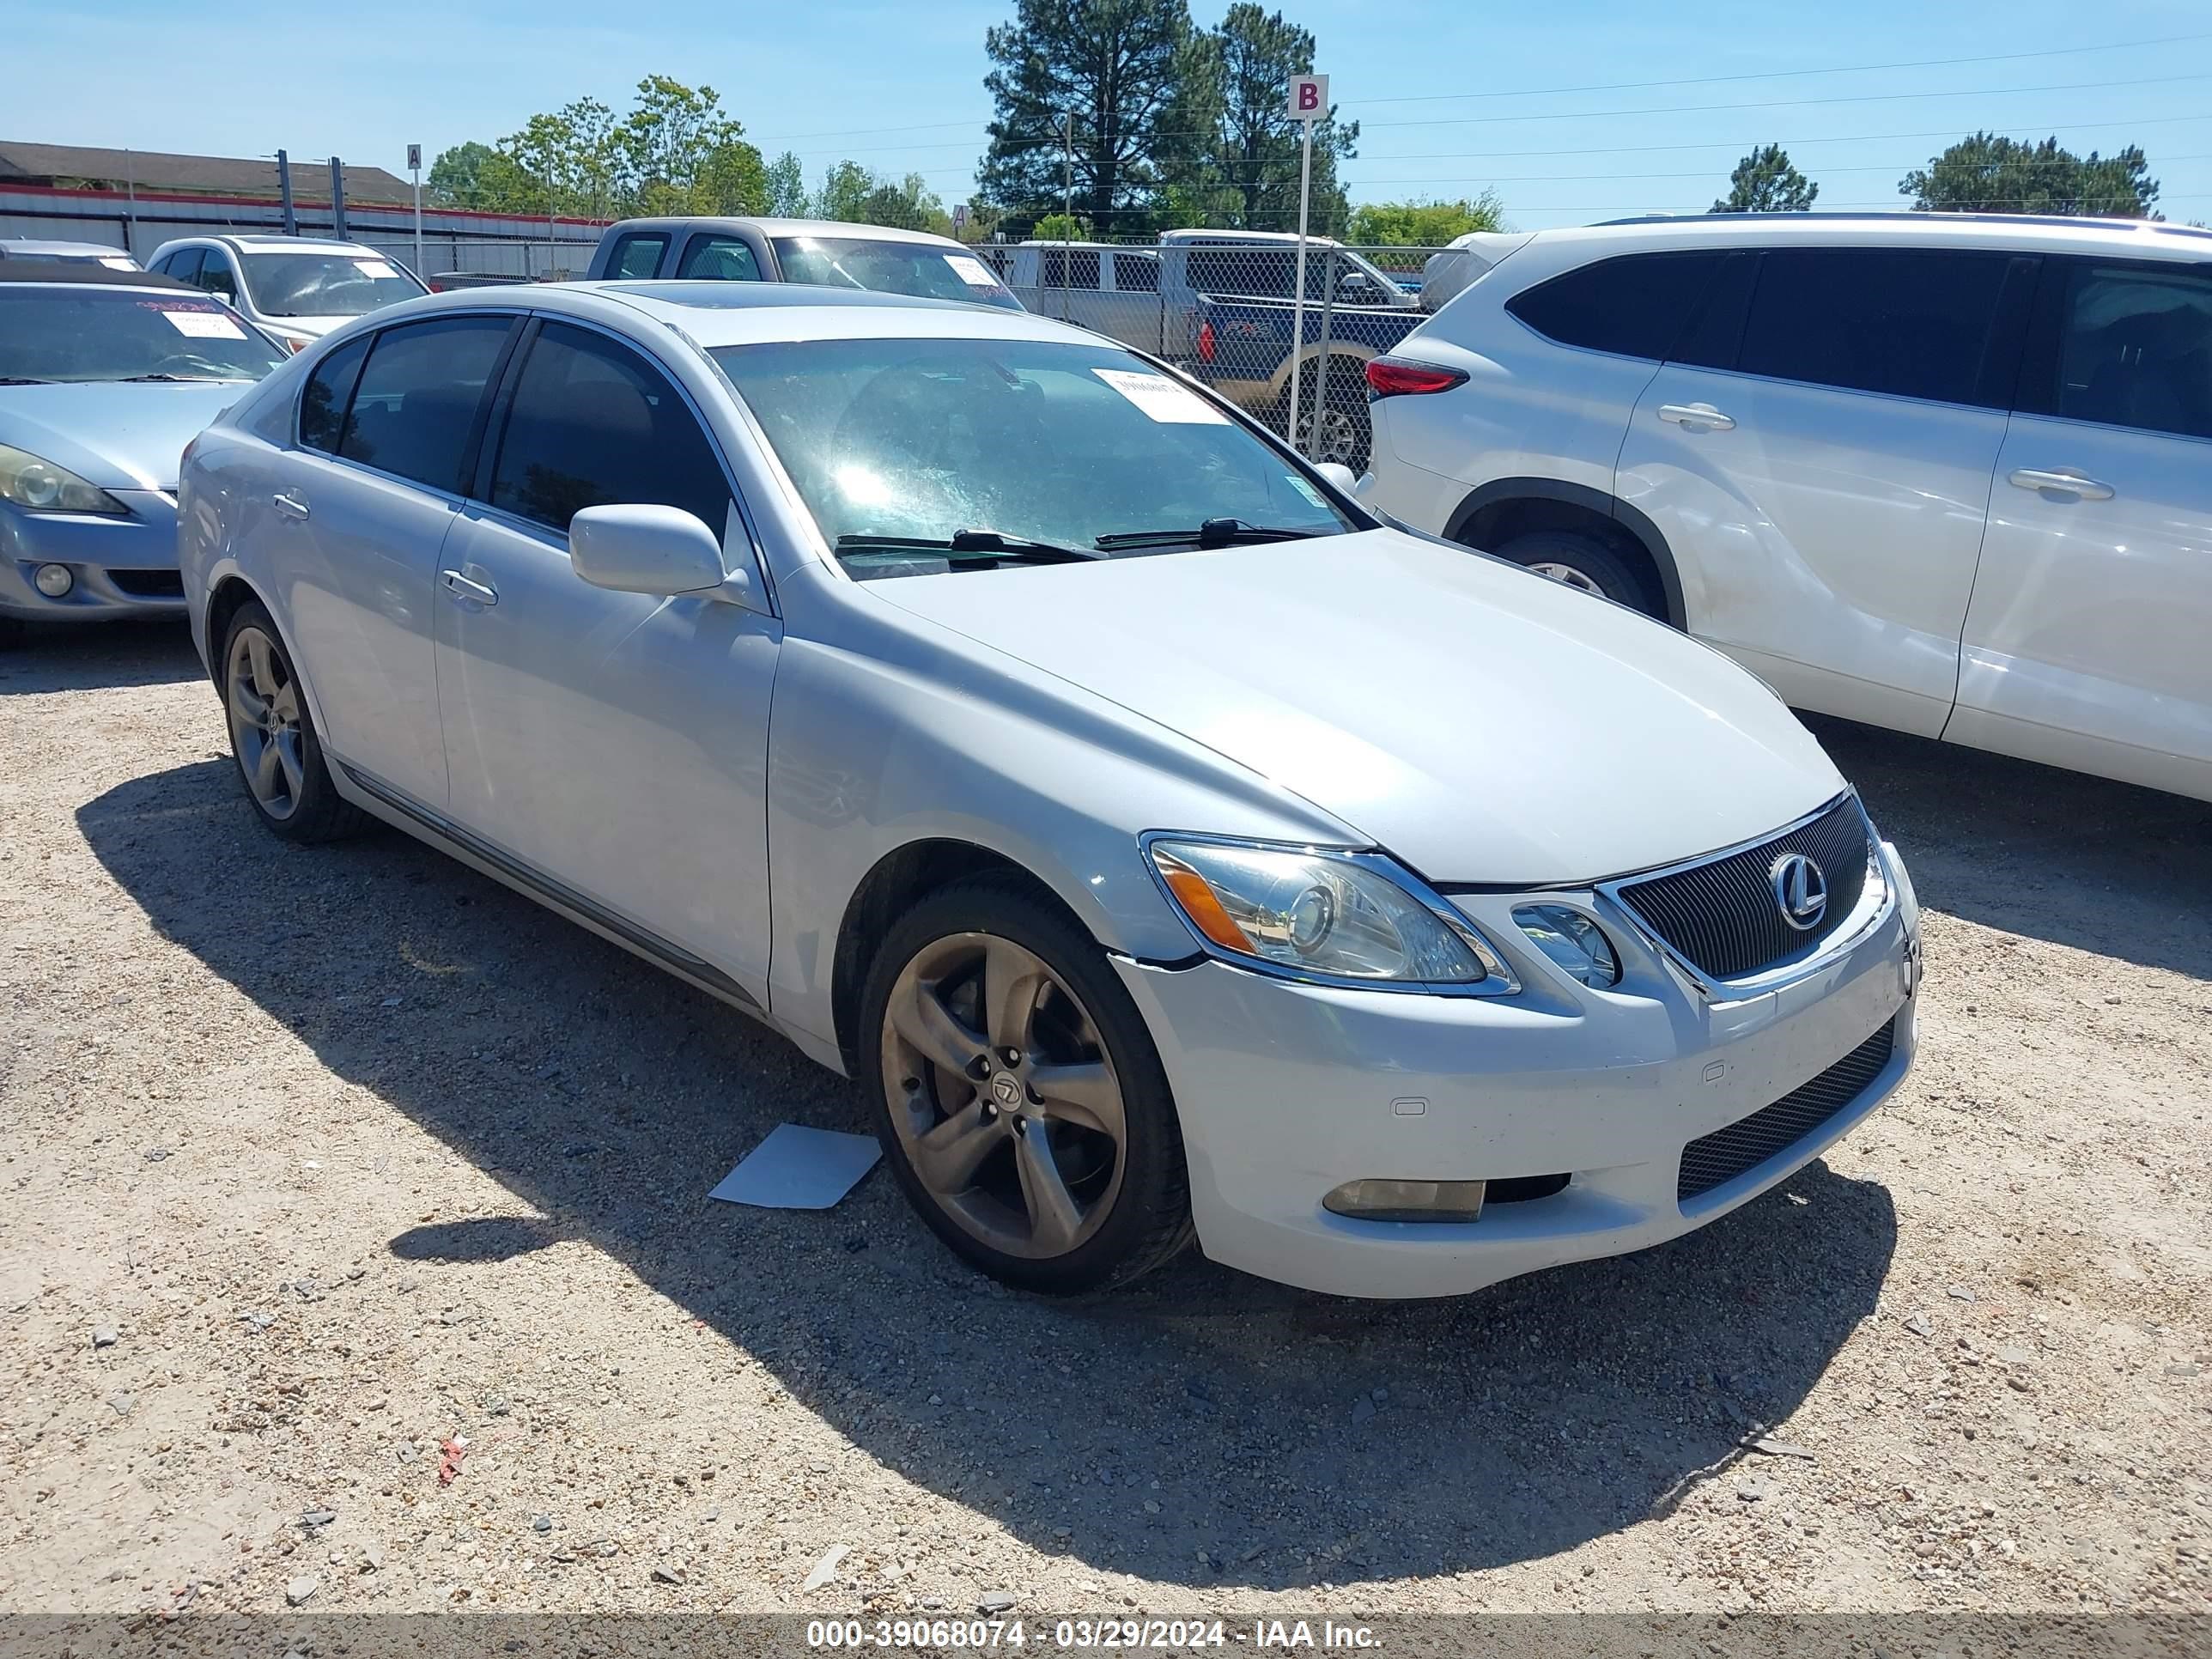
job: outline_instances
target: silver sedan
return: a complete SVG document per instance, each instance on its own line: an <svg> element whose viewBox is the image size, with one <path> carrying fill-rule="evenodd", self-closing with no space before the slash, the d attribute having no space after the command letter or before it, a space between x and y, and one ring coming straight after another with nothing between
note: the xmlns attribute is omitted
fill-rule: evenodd
<svg viewBox="0 0 2212 1659"><path fill-rule="evenodd" d="M769 1024L817 1060L860 1080L896 1178L947 1244L1012 1284L1064 1292L1124 1281L1184 1247L1287 1282L1364 1296L1436 1295L1669 1238L1748 1200L1862 1120L1901 1078L1913 1052L1918 919L1905 872L1819 746L1763 684L1714 652L1620 607L1382 523L1250 421L1176 373L1101 337L1028 315L783 285L623 283L446 295L383 310L309 347L195 442L182 480L182 562L191 614L254 812L280 836L324 840L376 817L405 830Z"/></svg>

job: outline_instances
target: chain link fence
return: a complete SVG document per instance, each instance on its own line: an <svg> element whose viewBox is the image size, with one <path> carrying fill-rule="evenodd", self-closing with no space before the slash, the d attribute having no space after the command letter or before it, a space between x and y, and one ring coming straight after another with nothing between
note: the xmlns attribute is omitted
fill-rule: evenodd
<svg viewBox="0 0 2212 1659"><path fill-rule="evenodd" d="M1307 245L1302 319L1295 238L1255 239L1239 233L1172 233L1149 243L1028 243L979 249L1029 310L1090 329L1177 364L1292 441L1311 459L1364 471L1370 450L1367 362L1387 354L1426 317L1419 295L1427 262L1443 250L1432 247L1358 247L1316 240Z"/></svg>

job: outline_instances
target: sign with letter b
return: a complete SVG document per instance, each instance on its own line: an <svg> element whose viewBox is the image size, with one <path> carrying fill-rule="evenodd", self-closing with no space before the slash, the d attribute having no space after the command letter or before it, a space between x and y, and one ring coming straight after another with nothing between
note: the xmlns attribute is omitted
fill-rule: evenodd
<svg viewBox="0 0 2212 1659"><path fill-rule="evenodd" d="M1328 77L1325 75L1293 76L1289 84L1288 113L1292 119L1308 122L1327 118L1329 111Z"/></svg>

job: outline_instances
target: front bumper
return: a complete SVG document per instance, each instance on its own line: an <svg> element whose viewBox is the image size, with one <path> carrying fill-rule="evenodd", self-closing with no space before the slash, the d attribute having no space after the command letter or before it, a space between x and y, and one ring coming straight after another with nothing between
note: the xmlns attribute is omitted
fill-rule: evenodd
<svg viewBox="0 0 2212 1659"><path fill-rule="evenodd" d="M177 514L173 494L148 490L112 490L131 514L128 518L30 512L0 503L0 616L57 621L183 617L186 609L178 574ZM73 574L72 588L59 599L49 598L34 586L34 572L48 563L63 565Z"/></svg>
<svg viewBox="0 0 2212 1659"><path fill-rule="evenodd" d="M1893 847L1881 848L1884 882L1831 951L1756 993L1712 1001L1629 922L1589 894L1568 896L1598 910L1624 960L1621 984L1594 992L1559 975L1498 924L1522 895L1462 901L1492 939L1513 953L1523 994L1492 1000L1329 988L1263 977L1211 959L1182 969L1116 961L1158 1043L1182 1113L1198 1239L1208 1257L1269 1279L1325 1292L1382 1298L1456 1295L1549 1266L1647 1248L1695 1229L1784 1179L1866 1117L1901 1080L1914 1054L1919 920L1909 881ZM1753 1115L1825 1072L1888 1024L1895 1039L1887 1061L1861 1091L1800 1139L1708 1191L1678 1200L1678 1176L1687 1143ZM1519 1202L1491 1202L1473 1224L1354 1221L1322 1208L1322 1197L1344 1182L1364 1178L1502 1181L1567 1176L1564 1189Z"/></svg>

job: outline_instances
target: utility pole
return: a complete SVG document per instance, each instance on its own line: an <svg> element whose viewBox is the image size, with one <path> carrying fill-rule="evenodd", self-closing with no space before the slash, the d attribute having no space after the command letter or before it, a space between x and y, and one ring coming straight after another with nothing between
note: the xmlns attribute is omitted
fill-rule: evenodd
<svg viewBox="0 0 2212 1659"><path fill-rule="evenodd" d="M275 155L280 192L283 234L296 237L298 229L288 153L281 148Z"/></svg>
<svg viewBox="0 0 2212 1659"><path fill-rule="evenodd" d="M135 187L135 160L127 148L125 151L127 207L125 252L136 258L136 207Z"/></svg>
<svg viewBox="0 0 2212 1659"><path fill-rule="evenodd" d="M1068 313L1067 289L1072 284L1073 179L1073 136L1074 116L1072 109L1064 114L1064 186L1061 320L1066 321Z"/></svg>
<svg viewBox="0 0 2212 1659"><path fill-rule="evenodd" d="M339 157L333 155L329 161L332 204L332 234L335 240L343 240L347 236L343 163Z"/></svg>
<svg viewBox="0 0 2212 1659"><path fill-rule="evenodd" d="M424 268L423 230L421 174L422 147L418 143L407 145L408 163L412 177L413 191L414 270L418 279L427 282Z"/></svg>

